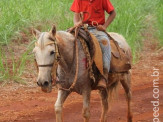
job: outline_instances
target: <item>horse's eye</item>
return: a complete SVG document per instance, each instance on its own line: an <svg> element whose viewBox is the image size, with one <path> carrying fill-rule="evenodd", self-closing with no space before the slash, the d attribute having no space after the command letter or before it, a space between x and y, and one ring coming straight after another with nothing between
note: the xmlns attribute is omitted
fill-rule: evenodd
<svg viewBox="0 0 163 122"><path fill-rule="evenodd" d="M52 51L51 50L50 55L52 55L56 52Z"/></svg>

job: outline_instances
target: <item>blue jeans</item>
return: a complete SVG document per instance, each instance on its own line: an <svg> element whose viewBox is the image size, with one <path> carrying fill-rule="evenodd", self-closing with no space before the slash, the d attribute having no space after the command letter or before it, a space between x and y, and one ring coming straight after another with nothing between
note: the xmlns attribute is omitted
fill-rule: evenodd
<svg viewBox="0 0 163 122"><path fill-rule="evenodd" d="M110 68L111 54L110 40L106 33L104 33L103 31L99 31L95 28L93 27L88 27L88 31L94 35L97 39L98 40L102 51L103 57L103 68L107 69L109 73Z"/></svg>

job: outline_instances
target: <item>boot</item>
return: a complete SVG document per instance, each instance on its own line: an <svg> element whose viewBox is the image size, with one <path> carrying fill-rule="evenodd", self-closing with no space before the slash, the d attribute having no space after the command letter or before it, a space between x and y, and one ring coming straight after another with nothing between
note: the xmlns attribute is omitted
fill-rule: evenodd
<svg viewBox="0 0 163 122"><path fill-rule="evenodd" d="M108 78L108 70L106 69L104 69L104 76L102 76L97 85L97 89L106 89L107 88Z"/></svg>

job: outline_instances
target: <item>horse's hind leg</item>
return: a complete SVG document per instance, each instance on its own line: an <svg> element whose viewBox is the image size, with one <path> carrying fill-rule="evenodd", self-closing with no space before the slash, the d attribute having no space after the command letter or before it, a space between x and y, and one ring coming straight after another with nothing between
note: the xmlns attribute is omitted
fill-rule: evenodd
<svg viewBox="0 0 163 122"><path fill-rule="evenodd" d="M83 109L82 113L84 118L84 122L89 122L90 116L90 91L88 92L83 92L82 96L83 94Z"/></svg>
<svg viewBox="0 0 163 122"><path fill-rule="evenodd" d="M132 118L131 105L131 96L132 98L130 86L131 81L131 77L130 70L127 74L123 74L123 76L120 81L124 89L126 94L126 98L128 105L128 122L132 122Z"/></svg>
<svg viewBox="0 0 163 122"><path fill-rule="evenodd" d="M101 122L107 122L107 118L108 106L108 94L107 90L102 90L100 91L99 91L102 101L102 111L101 118Z"/></svg>
<svg viewBox="0 0 163 122"><path fill-rule="evenodd" d="M63 104L70 92L65 91L61 90L58 91L58 95L55 105L55 110L56 118L56 122L63 122L62 113L62 108Z"/></svg>

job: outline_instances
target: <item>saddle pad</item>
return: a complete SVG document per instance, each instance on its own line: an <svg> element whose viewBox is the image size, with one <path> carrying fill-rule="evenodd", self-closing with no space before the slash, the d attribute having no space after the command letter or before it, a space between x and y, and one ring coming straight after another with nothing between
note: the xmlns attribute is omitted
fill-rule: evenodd
<svg viewBox="0 0 163 122"><path fill-rule="evenodd" d="M93 58L94 61L96 66L101 74L103 75L104 74L103 71L103 61L101 48L99 43L97 39L94 35L90 33L90 35L93 41L92 41L94 45L95 50Z"/></svg>
<svg viewBox="0 0 163 122"><path fill-rule="evenodd" d="M130 48L128 44L123 36L117 33L113 32L108 32L109 36L116 42L117 42L120 48L125 52L131 49L128 48Z"/></svg>
<svg viewBox="0 0 163 122"><path fill-rule="evenodd" d="M119 38L117 37L116 39L114 38L113 37L116 37L111 35L113 35L112 33L107 35L110 37L111 37L110 44L111 48L111 55L112 53L111 57L110 68L110 72L117 72L117 73L129 71L127 70L131 69L131 61L132 57L131 56L131 52L130 48L124 38L122 39L123 38ZM93 41L92 40L95 49L94 50L95 52L93 58L94 61L96 66L100 72L102 76L103 74L103 61L101 48L99 43L97 39L94 35L90 33L90 35ZM121 41L120 43L118 42ZM121 46L120 44L121 42Z"/></svg>
<svg viewBox="0 0 163 122"><path fill-rule="evenodd" d="M132 57L131 50L124 38L120 37L122 36L115 33L111 33L111 35L109 32L108 36L112 39L110 40L111 50L111 54L112 54L110 66L110 72L125 72L129 70L130 68L131 70L131 64L132 60L131 62ZM118 38L115 38L116 37Z"/></svg>

